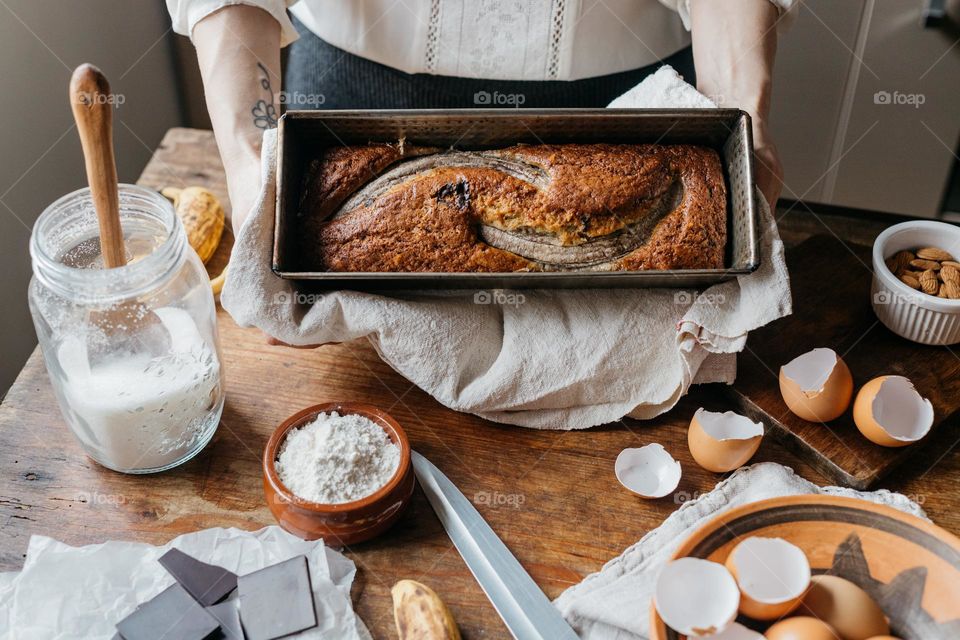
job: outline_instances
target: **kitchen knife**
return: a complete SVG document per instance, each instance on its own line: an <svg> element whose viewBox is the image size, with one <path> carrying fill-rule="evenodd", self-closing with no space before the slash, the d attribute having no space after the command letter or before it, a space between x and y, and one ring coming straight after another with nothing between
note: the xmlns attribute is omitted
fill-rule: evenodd
<svg viewBox="0 0 960 640"><path fill-rule="evenodd" d="M415 474L430 503L461 556L513 636L518 640L577 640L576 634L474 507L449 479L422 455L412 452L412 460Z"/></svg>

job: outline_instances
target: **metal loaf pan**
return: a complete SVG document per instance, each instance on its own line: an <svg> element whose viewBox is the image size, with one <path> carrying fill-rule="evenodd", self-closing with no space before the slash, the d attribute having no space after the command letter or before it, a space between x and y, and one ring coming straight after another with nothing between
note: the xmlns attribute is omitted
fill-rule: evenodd
<svg viewBox="0 0 960 640"><path fill-rule="evenodd" d="M309 282L317 289L359 289L372 290L446 288L486 289L495 288L575 288L702 287L753 272L759 265L758 203L755 198L750 117L737 109L658 109L654 110L602 109L527 110L509 109L467 109L463 110L289 111L280 119L278 137L277 196L272 270L282 278ZM728 189L728 242L724 269L626 271L622 272L470 273L405 272L396 273L305 271L290 239L298 235L299 207L304 169L323 147L333 145L360 145L372 142L395 142L403 137L410 144L476 149L503 147L519 143L687 143L712 147L720 153Z"/></svg>

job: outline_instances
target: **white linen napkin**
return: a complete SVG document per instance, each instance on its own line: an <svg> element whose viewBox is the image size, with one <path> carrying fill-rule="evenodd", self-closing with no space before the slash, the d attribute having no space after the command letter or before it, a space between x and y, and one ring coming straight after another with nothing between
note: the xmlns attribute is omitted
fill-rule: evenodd
<svg viewBox="0 0 960 640"><path fill-rule="evenodd" d="M718 514L734 507L774 497L809 494L837 495L858 498L890 506L910 514L926 519L926 515L918 505L903 495L885 490L862 492L840 487L820 487L794 474L791 469L772 462L766 462L739 469L708 493L684 503L657 528L644 535L642 539L609 562L599 571L561 594L555 603L582 640L645 640L649 637L650 607L656 580L662 567L680 544L699 527Z"/></svg>
<svg viewBox="0 0 960 640"><path fill-rule="evenodd" d="M246 220L235 243L221 302L240 326L254 326L293 346L367 338L387 364L446 406L499 422L537 428L564 429L586 428L620 419L626 414L646 420L670 409L694 382L733 382L736 370L735 353L743 349L748 332L791 312L789 283L776 223L766 206L762 206L761 268L755 273L707 289L707 295L663 289L550 291L412 292L387 296L340 290L303 301L292 282L279 279L271 271L275 194L276 132L268 131L264 136L262 158L263 186L256 208ZM715 106L667 66L615 101L612 106L675 107L710 107Z"/></svg>

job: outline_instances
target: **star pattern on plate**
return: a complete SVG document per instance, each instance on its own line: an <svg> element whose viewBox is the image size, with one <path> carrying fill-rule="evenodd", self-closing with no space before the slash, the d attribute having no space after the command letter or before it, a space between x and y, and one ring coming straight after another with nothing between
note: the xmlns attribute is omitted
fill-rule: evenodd
<svg viewBox="0 0 960 640"><path fill-rule="evenodd" d="M851 533L836 549L831 568L821 572L850 580L865 590L880 606L889 619L892 633L900 637L930 640L953 640L960 637L960 618L940 623L921 607L928 571L926 567L918 566L903 570L888 583L884 583L872 577L859 534Z"/></svg>

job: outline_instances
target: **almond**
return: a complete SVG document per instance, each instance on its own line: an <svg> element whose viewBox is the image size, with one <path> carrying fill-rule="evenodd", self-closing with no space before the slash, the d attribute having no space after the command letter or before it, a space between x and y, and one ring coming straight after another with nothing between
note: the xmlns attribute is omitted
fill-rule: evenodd
<svg viewBox="0 0 960 640"><path fill-rule="evenodd" d="M899 275L899 272L906 268L916 257L912 252L903 250L899 252L888 258L887 257L886 263L891 272Z"/></svg>
<svg viewBox="0 0 960 640"><path fill-rule="evenodd" d="M945 264L941 269L939 273L941 279L945 282L953 282L960 285L960 270L950 265Z"/></svg>
<svg viewBox="0 0 960 640"><path fill-rule="evenodd" d="M917 251L917 257L922 259L934 261L953 261L953 256L948 252L938 248L930 247L924 248Z"/></svg>
<svg viewBox="0 0 960 640"><path fill-rule="evenodd" d="M900 280L908 286L914 289L920 290L920 283L918 279L912 275L905 274L900 276Z"/></svg>
<svg viewBox="0 0 960 640"><path fill-rule="evenodd" d="M937 295L939 288L939 282L936 273L933 269L928 269L920 274L919 279L920 288L925 293L932 295Z"/></svg>
<svg viewBox="0 0 960 640"><path fill-rule="evenodd" d="M956 268L960 271L960 262L949 260L945 261L942 261L942 266L950 266Z"/></svg>
<svg viewBox="0 0 960 640"><path fill-rule="evenodd" d="M960 285L953 281L947 281L941 286L940 291L941 294L945 294L946 297L952 299L960 299Z"/></svg>
<svg viewBox="0 0 960 640"><path fill-rule="evenodd" d="M928 260L922 259L915 259L910 262L910 266L922 270L931 270L938 271L941 267L940 263L935 261Z"/></svg>

